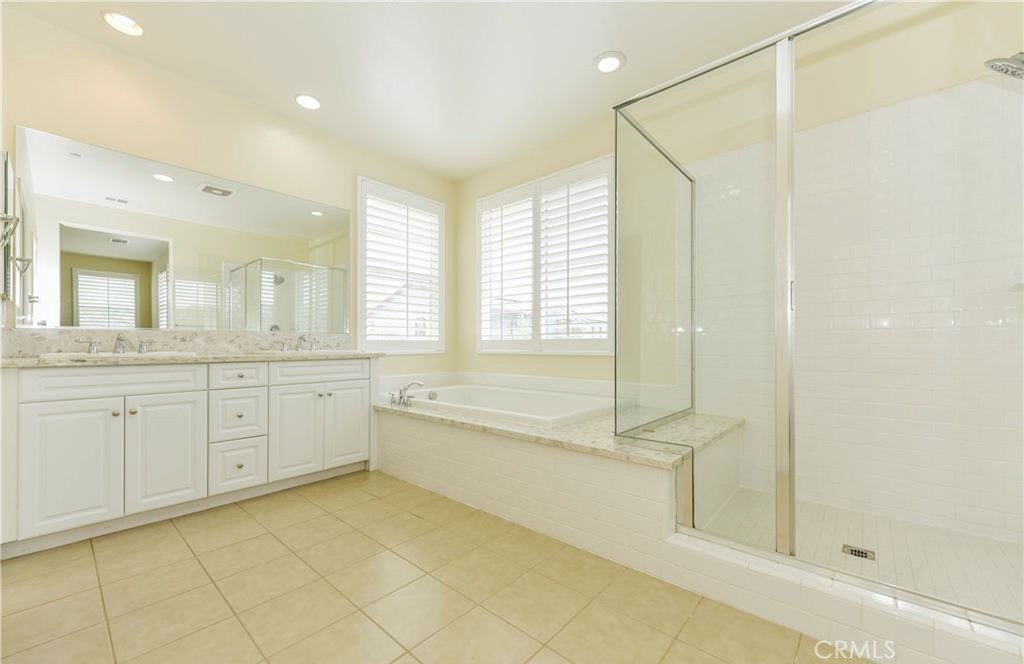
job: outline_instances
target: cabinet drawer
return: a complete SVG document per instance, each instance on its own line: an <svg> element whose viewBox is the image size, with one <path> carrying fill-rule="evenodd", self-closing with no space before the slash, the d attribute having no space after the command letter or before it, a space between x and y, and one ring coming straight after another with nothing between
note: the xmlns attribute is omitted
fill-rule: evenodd
<svg viewBox="0 0 1024 664"><path fill-rule="evenodd" d="M267 483L267 436L261 436L236 441L216 443L209 446L209 494L213 495Z"/></svg>
<svg viewBox="0 0 1024 664"><path fill-rule="evenodd" d="M274 362L270 363L270 385L276 385L315 383L365 379L369 378L369 360L338 360L336 361L300 361Z"/></svg>
<svg viewBox="0 0 1024 664"><path fill-rule="evenodd" d="M266 387L257 387L209 391L209 442L213 443L222 441L266 435L268 418L268 395Z"/></svg>
<svg viewBox="0 0 1024 664"><path fill-rule="evenodd" d="M46 401L198 391L207 389L207 369L205 364L183 364L178 365L144 366L74 367L27 369L20 370L19 391L19 401L24 402Z"/></svg>
<svg viewBox="0 0 1024 664"><path fill-rule="evenodd" d="M254 362L252 363L239 363L213 364L209 365L209 381L210 389L232 388L266 386L268 382L268 365L264 362Z"/></svg>

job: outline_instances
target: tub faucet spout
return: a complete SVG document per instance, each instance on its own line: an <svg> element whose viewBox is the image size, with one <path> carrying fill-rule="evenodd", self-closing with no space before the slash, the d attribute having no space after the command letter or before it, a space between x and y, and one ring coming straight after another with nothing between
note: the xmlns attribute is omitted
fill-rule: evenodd
<svg viewBox="0 0 1024 664"><path fill-rule="evenodd" d="M424 387L423 383L419 381L412 381L399 389L398 400L398 406L403 407L407 407L411 406L411 401L414 397L407 394L409 389L414 386Z"/></svg>

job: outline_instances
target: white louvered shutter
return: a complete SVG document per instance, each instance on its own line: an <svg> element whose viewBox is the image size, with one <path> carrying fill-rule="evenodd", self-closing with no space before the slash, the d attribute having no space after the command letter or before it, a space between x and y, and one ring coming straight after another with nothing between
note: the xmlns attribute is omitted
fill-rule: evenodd
<svg viewBox="0 0 1024 664"><path fill-rule="evenodd" d="M191 329L216 329L219 309L218 302L218 291L219 287L217 283L195 280L176 279L174 283L175 327Z"/></svg>
<svg viewBox="0 0 1024 664"><path fill-rule="evenodd" d="M160 330L169 328L169 294L168 273L165 269L157 274L157 326Z"/></svg>
<svg viewBox="0 0 1024 664"><path fill-rule="evenodd" d="M361 209L363 220L361 237L362 283L362 313L360 325L362 347L369 349L433 352L443 350L443 290L442 285L443 205L369 180L361 180Z"/></svg>
<svg viewBox="0 0 1024 664"><path fill-rule="evenodd" d="M137 328L137 295L138 283L136 275L93 271L74 269L75 325L82 327L123 328Z"/></svg>
<svg viewBox="0 0 1024 664"><path fill-rule="evenodd" d="M478 201L480 298L480 350L495 352L608 353L612 350L610 318L612 286L611 281L610 196L612 182L612 159L593 162Z"/></svg>
<svg viewBox="0 0 1024 664"><path fill-rule="evenodd" d="M530 341L534 336L534 201L532 192L523 192L526 196L514 195L511 201L482 210L480 220L480 289L481 339L485 341Z"/></svg>

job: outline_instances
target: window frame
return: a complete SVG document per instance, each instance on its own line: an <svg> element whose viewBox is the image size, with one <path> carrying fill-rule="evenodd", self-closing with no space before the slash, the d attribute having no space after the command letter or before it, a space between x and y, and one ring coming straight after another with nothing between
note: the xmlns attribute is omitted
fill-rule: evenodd
<svg viewBox="0 0 1024 664"><path fill-rule="evenodd" d="M355 227L357 254L357 275L356 292L357 308L356 345L360 350L385 352L391 355L421 355L442 354L447 352L446 312L447 308L446 277L446 206L444 202L433 199L360 175L357 179L357 196L358 212ZM366 339L366 237L366 197L371 194L397 204L416 208L424 212L436 213L438 217L438 278L439 282L438 323L438 337L436 341L401 340L379 341Z"/></svg>
<svg viewBox="0 0 1024 664"><path fill-rule="evenodd" d="M141 317L140 306L140 278L138 274L132 273L97 270L88 268L74 267L72 271L72 287L73 323L76 327L80 326L79 275L84 275L109 279L119 279L134 282L134 321L131 327L117 327L109 325L109 309L107 314L108 324L103 329L138 329Z"/></svg>
<svg viewBox="0 0 1024 664"><path fill-rule="evenodd" d="M476 348L478 354L590 356L614 356L615 274L614 218L615 184L614 155L608 154L477 199L476 203L474 236L475 248L475 270ZM587 170L606 173L608 178L608 333L605 339L542 339L541 324L540 207L542 194L546 186L563 186L577 179L577 174ZM528 191L532 197L533 207L533 279L532 338L527 340L483 340L482 281L482 224L483 212L522 199Z"/></svg>

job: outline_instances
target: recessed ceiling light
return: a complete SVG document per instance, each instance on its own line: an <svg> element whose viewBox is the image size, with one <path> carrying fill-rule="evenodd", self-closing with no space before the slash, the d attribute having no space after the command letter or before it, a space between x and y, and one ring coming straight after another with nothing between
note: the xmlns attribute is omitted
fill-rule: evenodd
<svg viewBox="0 0 1024 664"><path fill-rule="evenodd" d="M153 174L153 178L161 182L167 182L165 183L173 182L174 178L170 176L164 174L156 173L158 174Z"/></svg>
<svg viewBox="0 0 1024 664"><path fill-rule="evenodd" d="M144 32L143 28L132 19L124 15L117 13L106 13L103 18L109 26L122 33L131 36L141 36Z"/></svg>
<svg viewBox="0 0 1024 664"><path fill-rule="evenodd" d="M308 110L315 110L319 109L321 105L319 100L311 95L302 94L295 97L296 103Z"/></svg>
<svg viewBox="0 0 1024 664"><path fill-rule="evenodd" d="M313 210L315 211L311 211L311 215L314 216L319 217L323 216L324 212L317 210Z"/></svg>
<svg viewBox="0 0 1024 664"><path fill-rule="evenodd" d="M615 51L609 51L599 54L594 62L597 69L603 73L610 73L619 69L626 61L625 57L621 52Z"/></svg>

